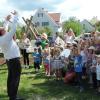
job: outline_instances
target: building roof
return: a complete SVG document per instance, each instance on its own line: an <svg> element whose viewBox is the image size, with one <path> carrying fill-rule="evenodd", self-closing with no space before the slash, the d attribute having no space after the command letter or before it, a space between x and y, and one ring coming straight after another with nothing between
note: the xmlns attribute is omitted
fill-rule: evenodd
<svg viewBox="0 0 100 100"><path fill-rule="evenodd" d="M50 16L58 25L60 21L60 13L48 13L49 17Z"/></svg>
<svg viewBox="0 0 100 100"><path fill-rule="evenodd" d="M84 19L81 23L85 21L86 22L92 26L92 27L96 27L95 26L91 24L88 20Z"/></svg>

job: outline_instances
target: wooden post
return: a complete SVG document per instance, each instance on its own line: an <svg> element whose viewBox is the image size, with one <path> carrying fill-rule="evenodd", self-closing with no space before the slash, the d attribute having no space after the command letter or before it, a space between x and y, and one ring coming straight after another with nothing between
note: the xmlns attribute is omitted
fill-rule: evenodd
<svg viewBox="0 0 100 100"><path fill-rule="evenodd" d="M36 40L37 38L37 37L35 33L32 28L31 21L29 26L28 22L24 19L26 18L23 17L22 18L28 27L28 28L33 34Z"/></svg>
<svg viewBox="0 0 100 100"><path fill-rule="evenodd" d="M26 33L28 33L30 25L31 25L32 20L33 16L31 16L29 21L28 19L27 21L27 25L28 23Z"/></svg>
<svg viewBox="0 0 100 100"><path fill-rule="evenodd" d="M29 29L33 34L36 39L37 39L36 33L37 35L38 33L38 32L35 27L33 23L32 25L32 21L31 23L33 16L31 16L30 20L26 21L24 17L22 17L22 18L26 24L27 26L27 33ZM32 26L33 26L33 27L32 28ZM35 31L34 32L34 30L35 30Z"/></svg>

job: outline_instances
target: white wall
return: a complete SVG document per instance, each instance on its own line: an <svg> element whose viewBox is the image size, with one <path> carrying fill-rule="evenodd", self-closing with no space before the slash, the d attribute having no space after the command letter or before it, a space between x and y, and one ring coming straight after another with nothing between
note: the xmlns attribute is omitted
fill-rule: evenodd
<svg viewBox="0 0 100 100"><path fill-rule="evenodd" d="M53 33L57 32L58 30L58 25L48 16L47 12L46 12L41 9L37 10L37 11L33 17L33 23L39 22L40 23L40 27L44 27L42 26L42 22L49 22L49 26L47 27L50 27L52 29ZM38 13L43 13L43 17L38 17Z"/></svg>

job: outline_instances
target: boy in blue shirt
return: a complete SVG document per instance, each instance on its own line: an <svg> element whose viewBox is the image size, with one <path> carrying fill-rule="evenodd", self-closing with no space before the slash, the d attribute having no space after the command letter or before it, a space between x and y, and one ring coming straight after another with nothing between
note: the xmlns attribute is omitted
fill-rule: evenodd
<svg viewBox="0 0 100 100"><path fill-rule="evenodd" d="M83 90L82 79L82 57L79 52L78 48L75 48L75 52L73 53L75 53L74 62L74 70L76 73L76 79L78 84L80 88L80 92L84 91Z"/></svg>
<svg viewBox="0 0 100 100"><path fill-rule="evenodd" d="M37 47L36 49L35 47L34 52L32 55L34 59L34 64L35 72L38 71L39 71L40 67L41 56L40 53L39 54Z"/></svg>

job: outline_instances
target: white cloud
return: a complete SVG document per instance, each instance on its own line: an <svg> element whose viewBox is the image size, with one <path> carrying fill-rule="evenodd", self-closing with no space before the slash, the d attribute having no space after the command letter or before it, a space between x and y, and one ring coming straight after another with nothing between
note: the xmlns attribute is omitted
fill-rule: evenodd
<svg viewBox="0 0 100 100"><path fill-rule="evenodd" d="M100 15L99 11L100 7L99 4L100 6L100 0L62 0L62 3L59 4L58 2L55 6L55 2L57 2L57 0L38 0L39 3L49 2L47 3L55 7L55 9L51 11L54 12L60 12L62 17L61 16L62 20L66 20L67 19L71 16L75 16L79 19L81 20L84 19L90 19L94 16L97 16L100 20ZM8 13L14 10L17 10L18 11L20 16L22 17L22 16L26 18L28 17L29 18L33 13L34 6L33 9L29 11L29 10L16 9L15 7L11 6L10 6L9 2L6 2L9 0L0 0L0 19L2 19L8 14L10 14ZM44 8L46 9L45 6L44 4ZM59 3L59 0L58 1ZM22 22L22 19L21 20Z"/></svg>
<svg viewBox="0 0 100 100"><path fill-rule="evenodd" d="M9 13L15 9L7 4L7 0L0 0L0 19L2 20L6 15L11 14Z"/></svg>
<svg viewBox="0 0 100 100"><path fill-rule="evenodd" d="M100 12L99 14L100 5L100 1L98 0L66 0L62 3L57 5L55 5L56 9L56 11L61 12L63 20L65 19L69 19L67 18L71 16L76 16L78 18L82 20L83 19L90 19L94 16L98 16L96 17L100 18Z"/></svg>
<svg viewBox="0 0 100 100"><path fill-rule="evenodd" d="M25 24L22 18L23 16L26 20L28 18L29 20L31 16L33 16L36 10L35 11L31 10L33 11L21 11L23 12L19 11L20 18L20 22L24 24Z"/></svg>
<svg viewBox="0 0 100 100"><path fill-rule="evenodd" d="M14 10L18 11L20 18L20 20L19 21L23 23L24 23L22 19L22 17L28 18L33 14L33 10L31 11L23 11L19 9L13 8L15 7L9 6L9 3L8 5L7 0L0 0L0 20L4 20L5 16L9 15L7 14L12 14L9 12L12 12Z"/></svg>

